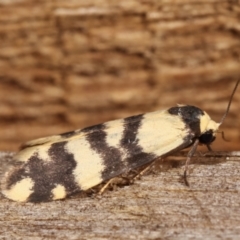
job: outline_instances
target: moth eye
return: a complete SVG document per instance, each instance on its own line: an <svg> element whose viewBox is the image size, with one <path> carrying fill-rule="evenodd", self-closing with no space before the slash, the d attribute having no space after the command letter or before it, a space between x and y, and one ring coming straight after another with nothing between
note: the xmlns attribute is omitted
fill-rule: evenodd
<svg viewBox="0 0 240 240"><path fill-rule="evenodd" d="M213 130L209 130L207 131L200 136L199 139L200 143L208 145L214 141L215 140L215 136L213 134Z"/></svg>

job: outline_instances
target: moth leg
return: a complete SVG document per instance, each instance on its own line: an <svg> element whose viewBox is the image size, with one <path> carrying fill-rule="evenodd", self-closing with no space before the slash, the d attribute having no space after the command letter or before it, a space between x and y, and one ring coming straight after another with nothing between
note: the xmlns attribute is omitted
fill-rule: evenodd
<svg viewBox="0 0 240 240"><path fill-rule="evenodd" d="M209 152L212 152L213 151L211 147L209 146L211 145L206 145L208 149Z"/></svg>
<svg viewBox="0 0 240 240"><path fill-rule="evenodd" d="M118 184L120 183L121 185L121 180L128 182L129 183L127 184L135 182L133 181L137 179L140 177L150 169L151 169L154 164L154 161L145 167L138 173L135 176L129 177L131 176L126 177L115 177L107 181L104 185L99 191L98 193L99 195L103 194L108 187L113 184ZM130 179L128 178L130 177Z"/></svg>
<svg viewBox="0 0 240 240"><path fill-rule="evenodd" d="M138 179L142 176L149 170L152 168L155 162L154 160L152 163L151 163L142 170L135 176L133 177L133 181L134 180Z"/></svg>
<svg viewBox="0 0 240 240"><path fill-rule="evenodd" d="M125 183L129 181L130 180L126 178L128 177L123 177L119 176L121 177L116 177L112 178L106 182L103 186L99 191L98 194L101 195L103 194L108 187L114 184L116 185L120 184L118 185L124 184L122 185L127 184Z"/></svg>
<svg viewBox="0 0 240 240"><path fill-rule="evenodd" d="M184 176L184 181L187 187L188 185L189 187L189 184L187 178L187 174L188 168L190 161L196 150L199 143L199 139L196 139L192 147L188 153L185 165Z"/></svg>
<svg viewBox="0 0 240 240"><path fill-rule="evenodd" d="M109 180L108 180L100 190L98 193L99 195L103 194L110 184L112 184L116 179L117 178L113 178Z"/></svg>

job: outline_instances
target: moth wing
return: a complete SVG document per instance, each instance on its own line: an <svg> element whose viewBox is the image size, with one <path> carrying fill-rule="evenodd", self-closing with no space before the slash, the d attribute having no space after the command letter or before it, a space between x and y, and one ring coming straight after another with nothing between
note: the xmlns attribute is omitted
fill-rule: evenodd
<svg viewBox="0 0 240 240"><path fill-rule="evenodd" d="M52 135L54 136L50 136L36 139L32 140L31 140L27 142L22 145L21 144L20 150L22 150L27 148L36 146L41 145L47 144L55 142L61 141L62 139L60 135Z"/></svg>
<svg viewBox="0 0 240 240"><path fill-rule="evenodd" d="M175 116L170 114L166 111L159 111L146 114L144 116L143 122L141 126L138 130L137 137L139 139L138 144L142 147L144 152L153 153L157 156L161 156L183 149L187 147L192 143L194 135L184 121L179 116Z"/></svg>
<svg viewBox="0 0 240 240"><path fill-rule="evenodd" d="M72 138L80 138L84 136L84 133L80 133L79 130L77 130L75 131L58 135L54 135L46 137L36 139L29 141L25 143L20 147L20 151L15 154L14 159L18 161L25 162L32 156L36 153L47 154L47 150L49 149L49 146L55 143L60 142L68 141ZM67 134L72 136L70 136L68 137Z"/></svg>
<svg viewBox="0 0 240 240"><path fill-rule="evenodd" d="M20 151L15 154L14 159L21 162L25 162L32 156L37 153L39 153L45 155L45 160L47 156L47 151L51 145L55 143L66 142L73 142L76 140L80 140L95 132L97 132L104 127L104 129L108 132L111 137L114 133L114 137L118 134L120 125L122 128L122 120L120 119L121 120L116 120L107 122L103 124L100 124L92 126L86 128L64 133L58 135L54 135L46 137L36 139L29 141L25 143L20 147Z"/></svg>

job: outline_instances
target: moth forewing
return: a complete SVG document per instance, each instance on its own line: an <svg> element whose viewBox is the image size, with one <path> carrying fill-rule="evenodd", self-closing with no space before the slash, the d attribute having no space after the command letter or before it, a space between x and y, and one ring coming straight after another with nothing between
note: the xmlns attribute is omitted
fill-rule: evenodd
<svg viewBox="0 0 240 240"><path fill-rule="evenodd" d="M183 121L182 117L171 114L168 110L164 110L135 116L105 123L86 128L69 134L63 134L31 141L15 156L15 159L24 163L20 167L12 169L7 173L2 185L3 193L6 197L16 201L48 201L53 200L67 196L79 191L88 189L102 182L117 176L127 171L137 168L150 162L157 158L175 150L186 147L191 144L192 138L194 135L193 130ZM22 187L27 193L20 197L19 196ZM185 106L184 108L192 110L194 107Z"/></svg>

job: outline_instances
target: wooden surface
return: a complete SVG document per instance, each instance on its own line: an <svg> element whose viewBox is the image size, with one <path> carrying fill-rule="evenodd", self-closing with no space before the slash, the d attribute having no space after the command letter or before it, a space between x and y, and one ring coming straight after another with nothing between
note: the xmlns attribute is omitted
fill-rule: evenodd
<svg viewBox="0 0 240 240"><path fill-rule="evenodd" d="M142 177L132 185L117 189L113 191L106 191L103 196L82 197L77 195L70 199L60 201L38 204L12 202L2 197L0 199L0 239L7 239L184 239L239 239L240 231L240 152L227 152L228 157L221 157L221 153L214 153L215 157L205 156L197 157L190 166L191 171L188 179L191 187L186 187L182 182L184 157L178 157L178 161L174 160L161 162L155 167L154 172ZM0 158L3 167L11 161L11 154L2 152Z"/></svg>
<svg viewBox="0 0 240 240"><path fill-rule="evenodd" d="M240 40L240 6L238 1L216 0L212 1L182 0L157 1L153 0L124 0L118 1L100 0L40 0L9 0L0 2L0 150L17 150L19 145L28 140L75 129L110 120L174 106L178 103L193 104L205 110L217 121L222 117L235 81L240 75ZM240 95L239 90L234 99L230 114L223 126L227 136L239 145L232 145L219 144L219 149L236 149L240 144L240 109Z"/></svg>

